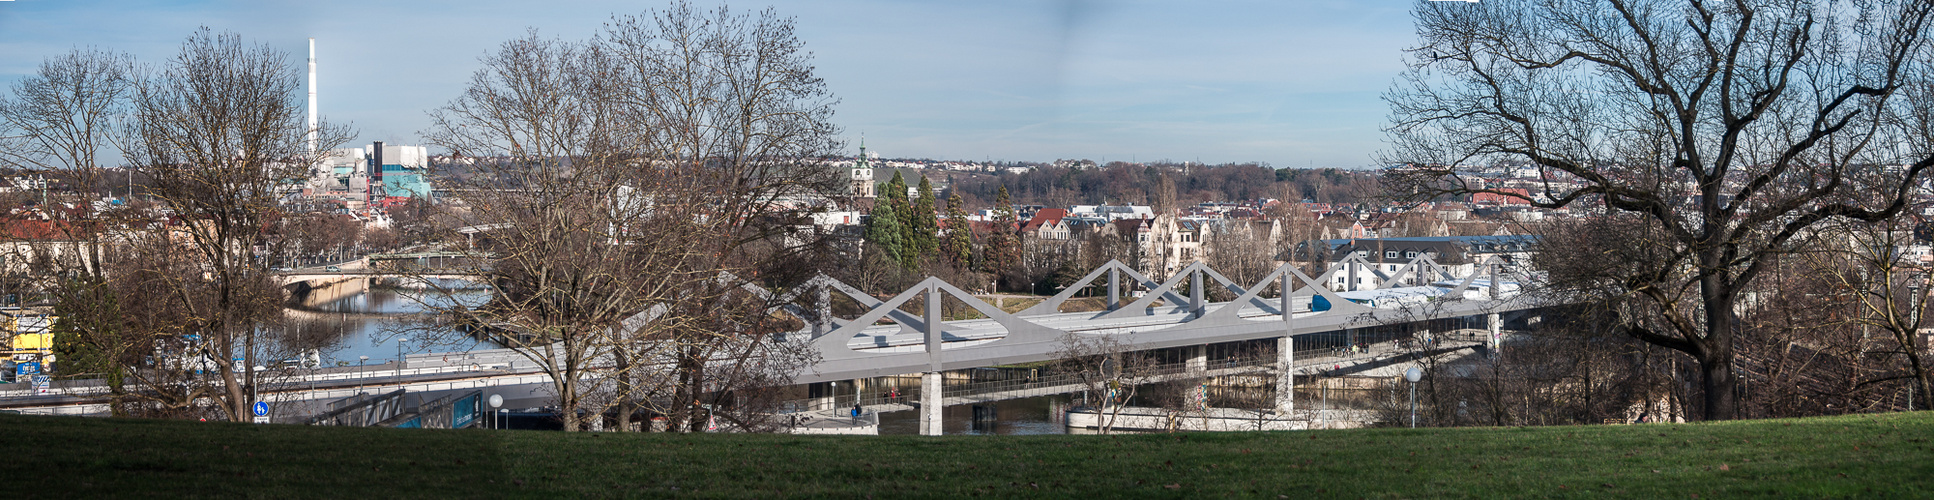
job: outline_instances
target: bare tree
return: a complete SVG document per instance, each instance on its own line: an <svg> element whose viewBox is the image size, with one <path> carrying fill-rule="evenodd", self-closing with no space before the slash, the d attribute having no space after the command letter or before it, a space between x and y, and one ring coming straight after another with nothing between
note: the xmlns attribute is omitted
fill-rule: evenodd
<svg viewBox="0 0 1934 500"><path fill-rule="evenodd" d="M1223 224L1212 226L1204 240L1203 250L1209 265L1239 285L1246 287L1254 285L1276 268L1275 260L1279 251L1272 240L1269 227L1262 224L1245 221L1229 221ZM1207 291L1215 301L1233 300L1236 294L1225 288L1211 286ZM1265 287L1278 285L1265 283Z"/></svg>
<svg viewBox="0 0 1934 500"><path fill-rule="evenodd" d="M1733 360L1739 327L1733 310L1742 292L1766 272L1767 257L1790 249L1793 238L1823 220L1883 220L1900 214L1924 171L1934 164L1927 137L1930 98L1924 67L1930 5L1924 2L1821 2L1793 0L1631 2L1620 0L1577 2L1527 0L1471 4L1417 3L1414 10L1421 43L1411 51L1411 69L1385 97L1392 104L1391 150L1381 156L1386 164L1405 164L1385 175L1394 190L1422 200L1479 192L1518 197L1535 206L1597 208L1636 230L1619 237L1647 247L1646 259L1608 263L1582 275L1552 274L1556 283L1593 300L1619 302L1617 323L1626 334L1691 355L1700 364L1705 418L1728 419L1738 416ZM1473 176L1472 167L1506 160L1524 162L1538 174L1528 194ZM1548 237L1548 247L1609 258L1629 255Z"/></svg>
<svg viewBox="0 0 1934 500"><path fill-rule="evenodd" d="M672 291L691 278L692 247L673 240L692 219L683 207L649 196L659 192L643 184L672 178L643 176L614 139L623 132L608 99L600 98L612 82L601 74L599 56L580 44L547 39L534 32L503 44L473 77L466 93L432 114L437 124L428 139L464 156L508 156L508 161L481 163L464 181L462 222L472 227L496 227L479 249L495 254L472 269L494 293L493 301L478 308L456 303L444 307L447 316L469 330L487 331L547 372L565 430L580 430L582 413L602 414L606 405L590 404L617 353L612 341L626 320L670 299ZM637 320L664 323L670 320L661 315Z"/></svg>
<svg viewBox="0 0 1934 500"><path fill-rule="evenodd" d="M742 429L758 429L773 388L785 385L803 355L767 335L782 326L773 320L764 276L797 276L781 268L813 249L809 199L844 188L825 157L839 146L829 121L832 102L788 20L768 11L751 16L675 3L665 10L614 19L592 42L566 42L530 35L506 43L486 60L464 95L434 113L428 140L465 156L505 156L507 162L481 163L466 182L461 225L496 228L482 246L496 254L476 271L500 296L491 305L450 311L477 327L507 330L514 347L550 372L567 429L578 429L576 413L618 408L622 419L642 410L667 417L670 431L702 430L709 415Z"/></svg>
<svg viewBox="0 0 1934 500"><path fill-rule="evenodd" d="M1820 246L1833 245L1805 255L1809 269L1833 285L1832 289L1848 295L1854 311L1848 315L1851 325L1864 333L1853 343L1856 347L1855 358L1877 357L1881 362L1875 373L1862 373L1854 383L1856 388L1906 379L1922 395L1934 394L1926 359L1928 347L1922 333L1929 323L1929 309L1934 306L1934 287L1929 284L1930 264L1919 256L1904 252L1915 243L1910 220L1894 219L1870 224L1851 223L1831 225L1821 230ZM1885 336L1873 340L1866 333L1870 328Z"/></svg>
<svg viewBox="0 0 1934 500"><path fill-rule="evenodd" d="M1076 373L1089 398L1087 405L1096 414L1098 431L1103 434L1111 433L1121 412L1136 395L1142 386L1150 381L1150 372L1156 363L1146 354L1133 351L1131 346L1114 336L1071 333L1063 337L1051 356L1061 362L1060 371Z"/></svg>
<svg viewBox="0 0 1934 500"><path fill-rule="evenodd" d="M178 53L137 85L132 104L131 146L125 150L131 167L148 178L151 195L180 222L157 228L161 241L176 243L189 251L178 254L200 272L174 275L145 292L169 299L169 306L181 309L181 334L201 337L207 355L215 360L215 397L230 420L246 421L259 379L254 367L270 345L262 341L266 326L279 317L280 291L253 250L264 240L264 228L273 218L288 180L302 178L317 158L303 140L310 131L304 123L299 74L287 54L267 46L246 43L233 33L217 34L205 28L188 37ZM346 128L330 126L317 131L321 151L337 146L349 136Z"/></svg>
<svg viewBox="0 0 1934 500"><path fill-rule="evenodd" d="M0 149L0 166L24 170L54 172L66 177L77 191L91 195L103 182L103 157L112 158L114 151L112 141L116 123L124 111L133 88L134 60L128 54L98 49L75 49L69 53L43 61L37 72L16 82L12 87L10 97L0 97L0 127L14 129L8 135L16 140L8 147Z"/></svg>
<svg viewBox="0 0 1934 500"><path fill-rule="evenodd" d="M10 96L0 97L0 166L54 174L70 182L71 192L57 192L41 209L53 219L48 226L57 240L43 243L61 246L48 253L51 268L41 276L41 288L53 291L62 320L56 332L68 360L62 371L104 376L118 401L110 407L121 413L125 360L135 343L119 327L120 319L104 270L103 248L110 221L96 210L96 193L105 179L102 158L113 154L112 133L132 91L133 58L125 54L95 49L76 49L66 54L43 61L36 73L13 84ZM52 206L72 206L69 210L52 210Z"/></svg>
<svg viewBox="0 0 1934 500"><path fill-rule="evenodd" d="M841 148L831 118L836 101L813 70L810 54L795 33L794 21L769 9L746 15L721 7L703 12L680 0L663 9L612 19L595 43L622 75L616 98L636 133L633 149L652 161L675 165L693 184L691 189L667 193L693 206L717 237L685 240L710 257L708 267L731 279L701 281L683 292L687 298L720 297L728 302L688 299L674 303L672 314L697 321L659 330L657 334L677 339L674 406L663 408L675 428L700 430L700 412L716 415L729 398L738 397L737 411L724 416L743 419L761 415L749 396L788 374L751 375L750 367L796 368L798 363L780 361L800 355L770 342L767 308L740 294L747 286L790 285L762 281L762 277L791 275L773 267L797 261L793 256L816 248L810 240L825 236L810 229L810 212L824 208L800 202L845 192L844 179L827 159ZM711 369L722 355L727 369ZM757 427L757 423L742 419L740 427Z"/></svg>

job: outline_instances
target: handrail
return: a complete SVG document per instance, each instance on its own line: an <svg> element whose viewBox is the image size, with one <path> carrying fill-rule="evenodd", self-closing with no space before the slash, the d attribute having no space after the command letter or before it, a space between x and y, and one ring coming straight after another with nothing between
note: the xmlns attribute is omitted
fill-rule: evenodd
<svg viewBox="0 0 1934 500"><path fill-rule="evenodd" d="M1022 379L1015 379L970 383L943 388L943 396L949 398L969 398L1004 392L1035 389L1051 389L1074 385L1085 385L1083 372L1067 372ZM1229 375L1221 371L1238 368L1261 368L1273 366L1277 358L1272 354L1256 355L1208 360L1204 376ZM866 406L895 405L912 405L920 401L920 389L912 388L895 399L882 394L864 395L857 398L842 396L833 399L834 406L843 408L851 404ZM1190 369L1188 361L1155 365L1134 374L1134 384L1155 382L1159 379L1188 373ZM809 411L824 398L781 401L781 412Z"/></svg>

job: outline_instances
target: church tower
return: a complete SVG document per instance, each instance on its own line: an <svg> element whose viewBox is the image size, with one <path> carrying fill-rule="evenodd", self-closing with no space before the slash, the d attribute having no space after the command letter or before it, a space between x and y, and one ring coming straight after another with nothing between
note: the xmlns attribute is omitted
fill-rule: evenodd
<svg viewBox="0 0 1934 500"><path fill-rule="evenodd" d="M851 194L860 198L872 198L876 196L876 187L873 181L873 172L866 153L863 136L860 145L860 153L857 161L851 169L849 175L851 186Z"/></svg>

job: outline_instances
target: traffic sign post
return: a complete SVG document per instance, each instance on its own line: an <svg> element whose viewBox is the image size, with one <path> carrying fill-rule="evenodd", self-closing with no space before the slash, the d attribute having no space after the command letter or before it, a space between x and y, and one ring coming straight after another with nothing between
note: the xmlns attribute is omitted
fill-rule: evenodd
<svg viewBox="0 0 1934 500"><path fill-rule="evenodd" d="M269 407L266 402L258 401L254 403L252 408L254 415L254 423L261 424L269 423L269 416L268 418Z"/></svg>

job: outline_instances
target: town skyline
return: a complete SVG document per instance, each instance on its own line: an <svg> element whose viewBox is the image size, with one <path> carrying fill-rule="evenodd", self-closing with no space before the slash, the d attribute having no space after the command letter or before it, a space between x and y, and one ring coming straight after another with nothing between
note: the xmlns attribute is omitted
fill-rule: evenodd
<svg viewBox="0 0 1934 500"><path fill-rule="evenodd" d="M1294 2L1282 5L1233 2L1195 8L1154 3L1000 2L969 5L911 5L866 0L730 3L737 12L752 12L770 5L782 16L794 17L817 71L840 101L834 120L853 155L863 134L868 150L889 158L1048 162L1061 159L1222 163L1265 162L1277 167L1369 167L1383 140L1382 123L1387 112L1379 96L1402 69L1400 53L1414 38L1406 4L1362 5L1338 2ZM613 15L636 15L661 3L591 2L548 11L510 3L381 5L367 2L242 4L226 2L150 2L115 6L25 0L0 4L0 85L11 85L48 57L87 45L130 53L146 63L161 62L192 30L204 25L288 52L299 73L310 37L317 38L318 98L324 119L352 124L359 132L351 145L379 141L414 144L429 123L425 112L454 99L484 53L532 28L544 37L587 39ZM708 8L721 2L695 2L694 7Z"/></svg>

